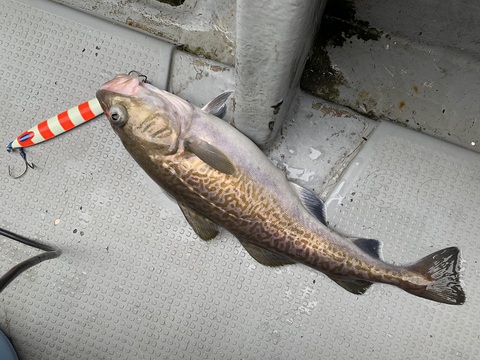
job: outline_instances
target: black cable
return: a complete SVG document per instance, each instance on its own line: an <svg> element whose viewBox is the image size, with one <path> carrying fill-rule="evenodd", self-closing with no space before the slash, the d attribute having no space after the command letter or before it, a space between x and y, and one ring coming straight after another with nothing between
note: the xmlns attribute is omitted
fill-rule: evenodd
<svg viewBox="0 0 480 360"><path fill-rule="evenodd" d="M0 293L17 277L23 272L28 269L46 260L52 259L58 257L61 253L61 249L55 246L52 246L40 243L4 229L0 228L0 235L7 237L11 239L22 243L29 246L45 251L44 253L34 256L20 263L13 267L4 275L0 279Z"/></svg>

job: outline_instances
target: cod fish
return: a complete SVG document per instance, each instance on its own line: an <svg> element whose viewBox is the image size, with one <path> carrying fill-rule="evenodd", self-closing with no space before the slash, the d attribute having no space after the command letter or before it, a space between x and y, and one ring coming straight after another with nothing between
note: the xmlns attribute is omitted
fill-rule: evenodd
<svg viewBox="0 0 480 360"><path fill-rule="evenodd" d="M325 219L325 205L313 192L289 181L286 177L253 142L221 118L229 92L220 95L201 109L178 97L128 75L119 75L100 87L96 95L112 127L129 153L151 178L176 200L187 221L202 240L214 239L221 226L234 235L253 258L266 266L279 266L300 263L322 272L345 289L355 294L362 294L375 282L394 285L416 296L447 304L463 304L466 298L460 280L461 261L459 248L451 247L435 252L410 265L400 266L384 262L380 255L380 242L373 239L343 237L330 229Z"/></svg>

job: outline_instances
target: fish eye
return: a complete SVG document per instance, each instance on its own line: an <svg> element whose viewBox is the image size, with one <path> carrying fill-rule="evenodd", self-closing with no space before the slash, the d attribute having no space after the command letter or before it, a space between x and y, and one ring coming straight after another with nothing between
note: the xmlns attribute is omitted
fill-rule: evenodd
<svg viewBox="0 0 480 360"><path fill-rule="evenodd" d="M113 105L109 110L109 118L112 124L113 125L121 127L122 126L126 123L128 119L128 115L127 111L124 106L120 105Z"/></svg>

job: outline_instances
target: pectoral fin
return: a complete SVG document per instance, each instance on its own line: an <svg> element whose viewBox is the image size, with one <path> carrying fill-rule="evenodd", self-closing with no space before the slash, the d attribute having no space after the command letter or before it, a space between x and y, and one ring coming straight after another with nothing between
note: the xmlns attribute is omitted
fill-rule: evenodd
<svg viewBox="0 0 480 360"><path fill-rule="evenodd" d="M272 252L246 241L240 240L240 242L251 256L257 261L262 264L268 266L273 267L287 265L296 263L294 261L286 257Z"/></svg>
<svg viewBox="0 0 480 360"><path fill-rule="evenodd" d="M230 90L222 93L206 104L202 109L204 111L220 118L223 118L226 112L226 102L231 94L234 92Z"/></svg>
<svg viewBox="0 0 480 360"><path fill-rule="evenodd" d="M179 203L178 204L184 215L187 221L198 236L203 240L210 240L216 237L219 232L218 228L215 223L199 214L190 208L183 204Z"/></svg>
<svg viewBox="0 0 480 360"><path fill-rule="evenodd" d="M230 175L234 174L236 170L234 165L226 155L217 148L202 140L194 140L187 139L185 142L185 148L194 154L203 161L211 167L225 174Z"/></svg>
<svg viewBox="0 0 480 360"><path fill-rule="evenodd" d="M361 295L365 293L368 288L372 285L372 283L367 281L362 280L348 279L342 279L331 277L331 279L337 283L337 284L353 294Z"/></svg>

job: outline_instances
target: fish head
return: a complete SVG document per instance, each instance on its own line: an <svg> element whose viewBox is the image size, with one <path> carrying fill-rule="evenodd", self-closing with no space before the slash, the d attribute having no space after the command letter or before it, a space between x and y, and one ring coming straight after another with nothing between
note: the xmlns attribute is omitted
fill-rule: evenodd
<svg viewBox="0 0 480 360"><path fill-rule="evenodd" d="M164 155L174 154L178 149L181 130L188 120L192 109L192 105L169 93L158 89L149 84L141 82L138 77L123 74L117 76L100 87L96 95L112 127L127 148L134 147Z"/></svg>

